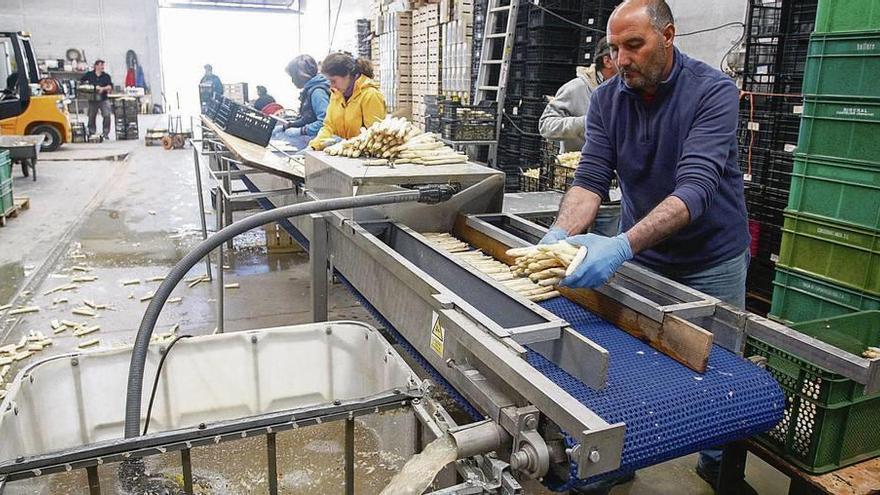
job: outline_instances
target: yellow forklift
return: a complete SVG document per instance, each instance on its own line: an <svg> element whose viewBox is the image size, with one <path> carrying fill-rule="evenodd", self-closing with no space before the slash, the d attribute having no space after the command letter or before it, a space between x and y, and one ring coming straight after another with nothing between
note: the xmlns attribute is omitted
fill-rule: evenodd
<svg viewBox="0 0 880 495"><path fill-rule="evenodd" d="M53 151L72 140L72 134L68 111L63 93L55 80L41 78L29 35L25 33L13 32L0 32L0 135L44 135L41 151Z"/></svg>

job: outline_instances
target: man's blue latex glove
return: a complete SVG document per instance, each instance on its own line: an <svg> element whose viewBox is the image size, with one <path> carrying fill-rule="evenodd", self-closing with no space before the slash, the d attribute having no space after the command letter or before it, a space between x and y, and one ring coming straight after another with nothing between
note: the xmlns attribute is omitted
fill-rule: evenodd
<svg viewBox="0 0 880 495"><path fill-rule="evenodd" d="M580 263L573 274L567 277L561 282L562 286L573 288L595 288L604 284L620 267L623 263L633 258L632 248L625 233L612 238L591 234L581 235L568 238L567 242L573 245L586 247L588 251L586 258Z"/></svg>
<svg viewBox="0 0 880 495"><path fill-rule="evenodd" d="M279 125L276 125L273 130L273 135L276 135L281 133L285 130L284 129L283 125Z"/></svg>
<svg viewBox="0 0 880 495"><path fill-rule="evenodd" d="M545 245L555 244L568 238L568 233L563 229L556 227L551 227L550 229L541 240L538 244Z"/></svg>
<svg viewBox="0 0 880 495"><path fill-rule="evenodd" d="M284 129L284 134L289 137L297 137L302 135L302 128L298 127L292 127L285 130Z"/></svg>

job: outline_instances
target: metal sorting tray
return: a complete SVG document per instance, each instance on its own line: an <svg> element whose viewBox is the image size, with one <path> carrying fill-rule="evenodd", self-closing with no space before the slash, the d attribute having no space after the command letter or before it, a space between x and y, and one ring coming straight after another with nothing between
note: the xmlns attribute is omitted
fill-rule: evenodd
<svg viewBox="0 0 880 495"><path fill-rule="evenodd" d="M10 386L8 395L0 407L0 479L7 475L12 480L41 474L22 475L22 469L50 471L51 465L63 471L63 462L78 467L77 460L93 459L101 451L106 461L121 460L117 454L143 449L155 438L157 448L182 442L199 444L197 429L207 433L207 444L229 432L230 422L259 417L263 432L279 412L277 431L290 426L293 417L308 418L315 411L339 413L336 409L368 404L369 412L392 403L397 407L422 385L418 377L374 328L357 322L334 322L256 330L191 338L178 342L166 360L151 417L151 435L123 441L124 407L131 347L51 357L24 368ZM156 343L149 348L145 375L152 381L164 346ZM226 424L224 432L210 433L213 428ZM150 386L144 387L144 404L149 398Z"/></svg>

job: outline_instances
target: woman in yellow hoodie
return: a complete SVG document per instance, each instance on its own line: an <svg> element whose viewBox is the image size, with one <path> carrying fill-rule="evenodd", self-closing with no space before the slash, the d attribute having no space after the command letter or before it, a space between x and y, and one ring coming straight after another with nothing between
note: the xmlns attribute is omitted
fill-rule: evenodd
<svg viewBox="0 0 880 495"><path fill-rule="evenodd" d="M385 118L386 114L386 105L377 83L372 80L373 70L370 61L362 58L356 60L348 53L332 53L321 62L321 71L330 82L332 93L322 128L314 139L309 142L309 147L319 151L342 138L347 139L357 136L361 129Z"/></svg>

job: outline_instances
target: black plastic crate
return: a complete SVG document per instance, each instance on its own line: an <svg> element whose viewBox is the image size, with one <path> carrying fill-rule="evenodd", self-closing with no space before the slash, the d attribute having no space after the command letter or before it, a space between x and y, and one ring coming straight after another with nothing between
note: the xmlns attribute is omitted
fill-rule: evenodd
<svg viewBox="0 0 880 495"><path fill-rule="evenodd" d="M547 96L555 96L561 86L555 83L548 83L537 81L523 81L523 87L522 98L542 99Z"/></svg>
<svg viewBox="0 0 880 495"><path fill-rule="evenodd" d="M542 139L540 136L532 135L523 135L521 138L520 148L524 156L527 155L531 159L535 159L536 162L540 162L542 157L541 151Z"/></svg>
<svg viewBox="0 0 880 495"><path fill-rule="evenodd" d="M564 83L572 79L576 76L576 65L572 64L540 63L526 63L525 79L529 81L539 81Z"/></svg>
<svg viewBox="0 0 880 495"><path fill-rule="evenodd" d="M540 118L548 103L543 98L539 99L527 99L523 98L519 108L519 114L523 117Z"/></svg>
<svg viewBox="0 0 880 495"><path fill-rule="evenodd" d="M524 91L525 81L521 79L512 79L508 81L507 92L507 98L514 99L519 99L525 95Z"/></svg>
<svg viewBox="0 0 880 495"><path fill-rule="evenodd" d="M784 31L789 34L801 34L808 35L814 31L818 4L818 0L799 0L797 1L789 1L783 2L781 26Z"/></svg>
<svg viewBox="0 0 880 495"><path fill-rule="evenodd" d="M575 173L575 169L570 168L555 164L550 166L548 172L547 185L548 189L563 192L567 192L573 182Z"/></svg>
<svg viewBox="0 0 880 495"><path fill-rule="evenodd" d="M264 147L268 145L274 128L276 123L274 119L251 108L236 104L229 116L228 120L225 126L225 131L230 134L245 140Z"/></svg>
<svg viewBox="0 0 880 495"><path fill-rule="evenodd" d="M541 177L537 178L525 175L522 171L519 177L519 188L520 192L541 192L546 191L546 185Z"/></svg>
<svg viewBox="0 0 880 495"><path fill-rule="evenodd" d="M539 9L533 9L529 11L528 25L530 29L551 27L576 29L576 26L567 21L577 22L580 12L579 10L557 10L552 13Z"/></svg>
<svg viewBox="0 0 880 495"><path fill-rule="evenodd" d="M528 133L537 134L539 127L540 116L536 117L528 116L522 116L521 120L519 125L522 130Z"/></svg>
<svg viewBox="0 0 880 495"><path fill-rule="evenodd" d="M544 0L540 2L543 7L555 11L560 10L562 11L575 12L580 10L584 1L582 0Z"/></svg>
<svg viewBox="0 0 880 495"><path fill-rule="evenodd" d="M579 35L577 31L568 28L558 29L534 29L526 31L526 41L529 47L571 47L578 42Z"/></svg>
<svg viewBox="0 0 880 495"><path fill-rule="evenodd" d="M525 63L512 63L510 67L508 78L509 81L518 79L522 80L526 79L527 67Z"/></svg>
<svg viewBox="0 0 880 495"><path fill-rule="evenodd" d="M442 135L444 139L455 141L486 141L495 139L495 126L494 121L480 122L463 122L455 120L443 119L442 128Z"/></svg>
<svg viewBox="0 0 880 495"><path fill-rule="evenodd" d="M775 275L775 263L768 259L764 259L753 257L750 263L747 276L747 292L751 293L761 298L770 300L772 298L773 286L772 282Z"/></svg>
<svg viewBox="0 0 880 495"><path fill-rule="evenodd" d="M554 46L530 47L527 51L527 63L548 63L571 64L577 64L577 49L569 45L570 46Z"/></svg>

